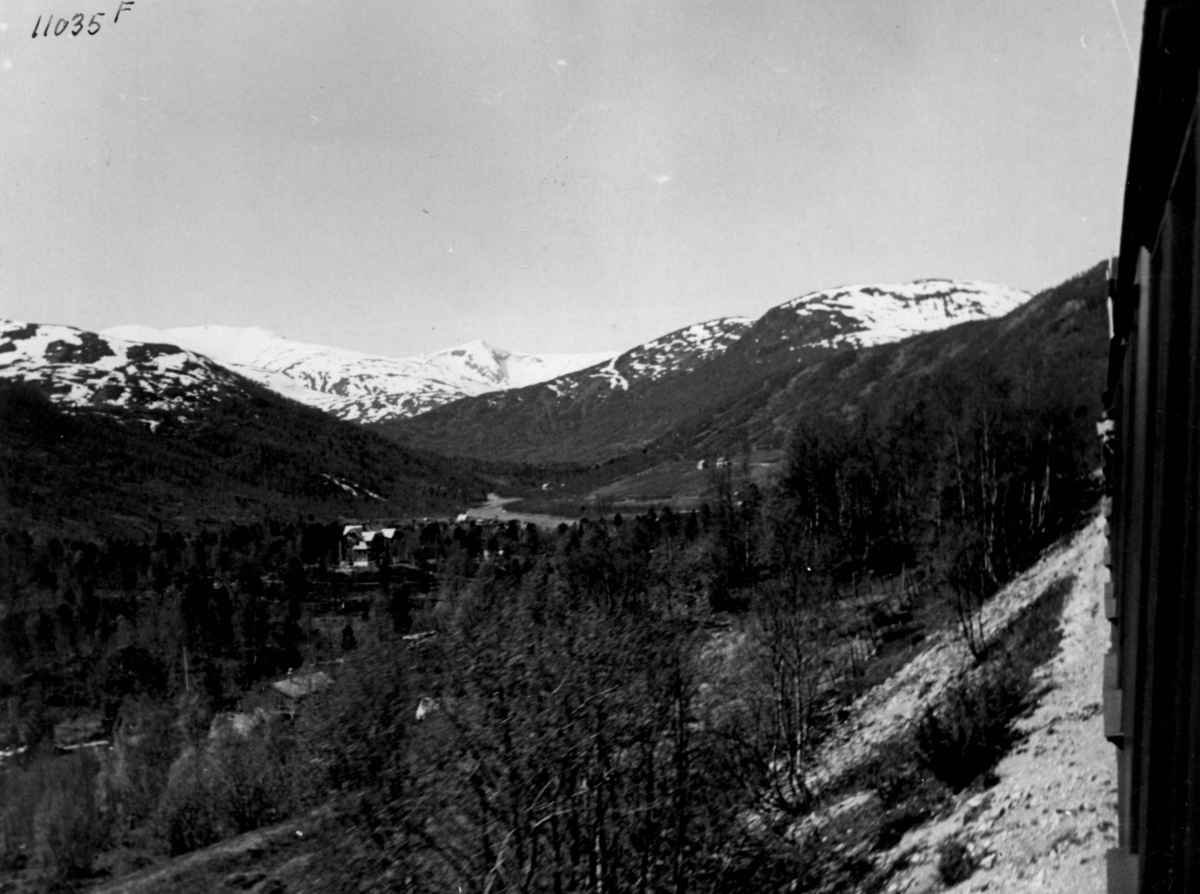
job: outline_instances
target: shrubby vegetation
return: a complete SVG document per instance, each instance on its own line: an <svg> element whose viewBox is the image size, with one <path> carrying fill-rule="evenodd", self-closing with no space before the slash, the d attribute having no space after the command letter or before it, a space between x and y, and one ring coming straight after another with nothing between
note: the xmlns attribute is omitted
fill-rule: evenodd
<svg viewBox="0 0 1200 894"><path fill-rule="evenodd" d="M967 844L960 839L952 836L946 839L939 845L937 868L942 881L947 886L952 886L964 881L972 875L976 868L977 862L969 851Z"/></svg>
<svg viewBox="0 0 1200 894"><path fill-rule="evenodd" d="M919 759L926 769L954 790L960 790L991 769L1006 752L1017 736L1013 723L1031 704L1034 694L1033 671L1053 656L1062 637L1058 622L1065 598L1073 583L1073 577L1060 578L1016 617L1008 630L1000 632L990 643L986 657L953 685L940 704L927 710L915 730Z"/></svg>

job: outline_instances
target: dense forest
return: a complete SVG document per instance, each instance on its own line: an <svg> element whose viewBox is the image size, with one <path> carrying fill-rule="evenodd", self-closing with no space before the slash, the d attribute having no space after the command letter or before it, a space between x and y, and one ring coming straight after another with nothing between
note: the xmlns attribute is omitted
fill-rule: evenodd
<svg viewBox="0 0 1200 894"><path fill-rule="evenodd" d="M550 531L532 526L414 523L401 530L403 561L360 577L337 569L340 524L296 512L252 521L216 520L131 534L62 536L10 526L0 539L0 698L6 707L3 747L24 747L0 769L0 867L68 889L320 807L339 824L315 870L325 890L744 891L869 885L870 866L838 857L797 825L815 798L807 772L812 750L848 700L914 655L926 635L947 625L972 638L972 616L993 591L1088 514L1097 499L1095 420L1054 381L1007 377L983 360L967 374L931 377L918 397L849 413L812 414L793 428L776 483L759 489L737 464L713 472L707 502L697 511L586 518ZM971 783L997 755L950 713L927 719L920 736L875 770L871 783L886 795L889 834L936 808L945 792ZM285 704L261 697L290 672L331 684ZM1019 708L1028 674L1013 671L1009 653L993 703ZM89 723L107 746L73 749L72 731ZM33 401L33 416L68 428L108 423L50 416ZM984 642L971 642L979 661L996 661Z"/></svg>
<svg viewBox="0 0 1200 894"><path fill-rule="evenodd" d="M167 411L75 411L55 404L35 385L2 379L0 393L0 524L57 537L153 534L159 527L186 528L195 520L252 520L285 513L379 516L441 512L482 499L486 487L476 476L439 457L404 449L369 432L283 398L247 380L243 384L249 399L231 396L207 408L203 417L182 421Z"/></svg>

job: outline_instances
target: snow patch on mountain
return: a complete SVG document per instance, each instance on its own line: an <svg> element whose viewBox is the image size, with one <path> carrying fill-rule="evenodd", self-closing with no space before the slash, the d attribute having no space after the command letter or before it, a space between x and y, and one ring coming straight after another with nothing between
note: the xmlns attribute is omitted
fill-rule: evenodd
<svg viewBox="0 0 1200 894"><path fill-rule="evenodd" d="M737 340L754 323L752 319L740 317L726 317L693 325L661 337L634 349L621 357L640 379L653 381L679 369L686 362L693 363L710 358L722 352Z"/></svg>
<svg viewBox="0 0 1200 894"><path fill-rule="evenodd" d="M328 483L357 498L369 498L382 501L384 497L362 485L340 476L327 473L320 473L320 477Z"/></svg>
<svg viewBox="0 0 1200 894"><path fill-rule="evenodd" d="M494 386L493 390L524 387L550 380L575 371L608 361L613 357L613 352L602 352L579 354L526 354L495 347L485 341L477 340L458 347L437 352L430 357L441 367L458 373L465 378L472 377ZM416 358L422 355L408 355Z"/></svg>
<svg viewBox="0 0 1200 894"><path fill-rule="evenodd" d="M607 379L609 386L613 389L619 389L627 391L629 387L629 381L616 369L617 358L615 358L608 363L601 366L598 370L592 377Z"/></svg>
<svg viewBox="0 0 1200 894"><path fill-rule="evenodd" d="M862 348L901 340L916 334L933 331L968 321L988 319L1004 315L1029 300L1029 292L972 281L937 279L924 279L901 285L853 285L809 293L785 303L779 308L792 310L798 315L821 315L837 333L807 346L834 347L849 344Z"/></svg>
<svg viewBox="0 0 1200 894"><path fill-rule="evenodd" d="M28 382L43 388L55 403L74 408L95 408L104 407L141 410L198 411L243 388L232 373L207 358L172 345L126 341L60 325L33 324L0 319L0 378Z"/></svg>
<svg viewBox="0 0 1200 894"><path fill-rule="evenodd" d="M169 342L202 354L283 395L348 420L365 423L416 415L448 402L501 389L527 386L609 359L611 353L534 355L502 350L480 340L429 355L382 356L287 340L265 329L207 326L157 330L142 326L123 326L104 330L103 334L147 342Z"/></svg>
<svg viewBox="0 0 1200 894"><path fill-rule="evenodd" d="M747 331L754 321L744 317L725 317L688 326L638 346L606 362L554 380L545 384L556 396L567 396L577 392L596 380L608 385L610 390L628 391L632 384L655 381L674 373L686 372L701 362L714 358L733 344Z"/></svg>
<svg viewBox="0 0 1200 894"><path fill-rule="evenodd" d="M855 285L809 293L770 310L761 318L728 317L691 325L634 348L609 361L547 382L545 386L556 398L569 399L582 394L596 395L595 383L601 384L600 394L627 390L639 383L655 381L672 374L687 372L725 352L745 336L760 345L784 343L791 354L806 348L870 347L966 322L1003 316L1032 297L1023 291L971 281L939 279L927 279L899 285Z"/></svg>

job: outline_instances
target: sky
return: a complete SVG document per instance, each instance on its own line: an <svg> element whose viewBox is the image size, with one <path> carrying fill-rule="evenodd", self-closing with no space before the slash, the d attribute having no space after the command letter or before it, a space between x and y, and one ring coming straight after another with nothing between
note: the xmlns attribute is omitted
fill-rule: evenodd
<svg viewBox="0 0 1200 894"><path fill-rule="evenodd" d="M57 37L54 4L0 0L0 316L97 330L120 324L261 326L287 338L387 355L438 350L479 338L511 350L546 353L623 350L694 322L728 315L753 316L805 292L844 284L946 277L980 280L1037 291L1092 266L1117 250L1143 6L1136 0L738 0L494 0L359 0L353 3L257 0L89 0L82 6L97 32L70 20Z"/></svg>

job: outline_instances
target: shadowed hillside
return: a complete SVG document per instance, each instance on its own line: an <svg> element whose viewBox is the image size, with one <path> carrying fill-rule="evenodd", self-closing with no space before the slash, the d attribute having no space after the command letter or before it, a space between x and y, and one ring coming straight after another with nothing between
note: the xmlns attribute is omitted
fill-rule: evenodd
<svg viewBox="0 0 1200 894"><path fill-rule="evenodd" d="M974 378L986 366L992 375L1042 391L1051 387L1092 417L1098 416L1105 333L1105 284L1103 264L1043 293L1001 318L964 323L888 344L857 348L851 339L836 340L837 318L799 316L785 305L768 312L727 349L680 374L604 392L603 399L563 400L548 384L460 401L415 418L378 427L387 436L445 454L537 463L572 461L595 463L632 453L695 458L736 451L747 444L780 448L793 424L810 412L886 412L887 405L915 399L935 379Z"/></svg>
<svg viewBox="0 0 1200 894"><path fill-rule="evenodd" d="M792 427L809 415L823 411L852 417L865 413L888 416L898 407L919 402L954 401L953 392L966 392L988 379L1006 382L1044 402L1068 404L1090 426L1098 418L1107 360L1106 280L1104 263L1036 296L1026 304L999 319L967 323L893 343L860 350L844 350L790 370L783 370L755 385L746 387L713 417L694 416L676 425L671 434L650 446L658 452L673 450L699 455L733 451L748 441L765 446L781 446ZM736 368L716 370L718 378L739 379ZM732 351L725 361L737 360Z"/></svg>
<svg viewBox="0 0 1200 894"><path fill-rule="evenodd" d="M68 411L53 404L34 384L0 381L0 522L36 529L109 532L153 531L158 524L201 518L247 518L282 512L389 515L443 511L482 497L482 485L444 460L408 451L354 425L287 401L245 381L245 393L213 405L200 419L180 424L170 412L143 412L137 421L120 412Z"/></svg>

